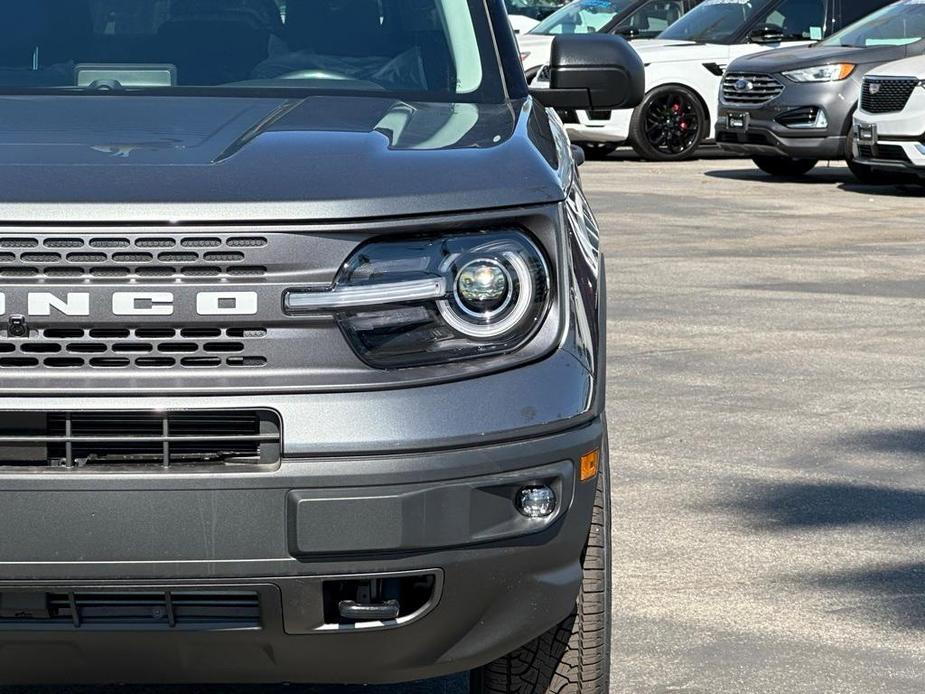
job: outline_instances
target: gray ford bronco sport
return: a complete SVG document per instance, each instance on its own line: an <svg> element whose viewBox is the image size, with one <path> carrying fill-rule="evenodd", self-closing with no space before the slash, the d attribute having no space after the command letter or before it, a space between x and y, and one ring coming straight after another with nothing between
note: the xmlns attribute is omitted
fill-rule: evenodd
<svg viewBox="0 0 925 694"><path fill-rule="evenodd" d="M0 0L0 658L3 683L397 682L470 670L473 692L605 692L608 688L610 624L610 511L604 394L606 295L597 227L582 192L572 151L551 109L627 108L643 98L643 65L622 39L604 35L560 37L553 50L550 90L530 96L501 0Z"/></svg>

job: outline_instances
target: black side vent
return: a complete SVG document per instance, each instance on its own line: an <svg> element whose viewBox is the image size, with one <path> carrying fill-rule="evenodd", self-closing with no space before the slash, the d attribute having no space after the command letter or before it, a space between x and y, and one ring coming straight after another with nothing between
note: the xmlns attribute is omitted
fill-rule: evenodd
<svg viewBox="0 0 925 694"><path fill-rule="evenodd" d="M863 144L859 144L859 154L862 159L909 163L911 161L902 146L896 145L882 145L874 146Z"/></svg>
<svg viewBox="0 0 925 694"><path fill-rule="evenodd" d="M237 469L243 466L271 466L279 463L281 454L281 429L278 414L268 411L190 411L172 412L126 411L24 412L0 413L0 466L22 468L49 467L65 469L93 468L126 471L156 467L168 468L182 465L187 472L199 468L206 471L224 468Z"/></svg>
<svg viewBox="0 0 925 694"><path fill-rule="evenodd" d="M180 591L130 592L86 592L55 593L7 592L0 595L0 629L12 630L43 629L63 630L78 629L129 630L214 630L260 628L260 602L257 592Z"/></svg>
<svg viewBox="0 0 925 694"><path fill-rule="evenodd" d="M817 107L802 107L782 114L776 118L777 122L787 127L794 128L805 128L812 127L816 122L819 112Z"/></svg>

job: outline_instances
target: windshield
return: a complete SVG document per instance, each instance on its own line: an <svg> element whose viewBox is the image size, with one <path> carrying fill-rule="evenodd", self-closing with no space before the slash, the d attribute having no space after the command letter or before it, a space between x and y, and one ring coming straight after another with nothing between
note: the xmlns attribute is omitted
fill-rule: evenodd
<svg viewBox="0 0 925 694"><path fill-rule="evenodd" d="M769 4L767 0L707 0L691 11L661 34L660 39L691 41L701 43L727 43L735 39L747 23L754 19Z"/></svg>
<svg viewBox="0 0 925 694"><path fill-rule="evenodd" d="M878 11L837 33L821 44L826 46L865 47L885 45L904 45L916 42L925 38L925 0L903 0Z"/></svg>
<svg viewBox="0 0 925 694"><path fill-rule="evenodd" d="M70 88L82 92L106 91L187 93L198 91L229 93L251 90L337 91L410 95L433 100L500 101L501 77L482 0L0 0L0 92Z"/></svg>
<svg viewBox="0 0 925 694"><path fill-rule="evenodd" d="M541 20L549 16L565 3L560 0L505 0L505 4L509 14L526 16L537 20Z"/></svg>
<svg viewBox="0 0 925 694"><path fill-rule="evenodd" d="M598 32L614 20L616 16L634 4L635 0L577 0L554 13L529 33L546 35L563 34L594 33Z"/></svg>

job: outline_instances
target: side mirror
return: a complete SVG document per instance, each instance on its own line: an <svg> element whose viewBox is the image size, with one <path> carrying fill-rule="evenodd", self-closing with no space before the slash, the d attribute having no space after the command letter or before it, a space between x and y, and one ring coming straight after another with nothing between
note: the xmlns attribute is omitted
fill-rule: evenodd
<svg viewBox="0 0 925 694"><path fill-rule="evenodd" d="M775 44L783 42L785 38L782 28L772 25L762 25L751 31L749 35L749 42L757 44Z"/></svg>
<svg viewBox="0 0 925 694"><path fill-rule="evenodd" d="M645 95L645 69L641 58L623 38L608 34L593 33L580 35L559 35L553 42L550 63L550 85L548 89L536 89L530 91L538 101L548 107L562 109L593 110L613 110L634 108L641 103Z"/></svg>

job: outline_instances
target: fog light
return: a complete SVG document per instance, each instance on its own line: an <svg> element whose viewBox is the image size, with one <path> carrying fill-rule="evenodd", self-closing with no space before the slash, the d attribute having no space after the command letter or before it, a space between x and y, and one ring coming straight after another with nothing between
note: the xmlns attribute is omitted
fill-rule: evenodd
<svg viewBox="0 0 925 694"><path fill-rule="evenodd" d="M517 506L518 510L525 516L532 519L541 519L550 517L555 511L557 506L557 500L555 492L547 486L525 488L518 493Z"/></svg>

